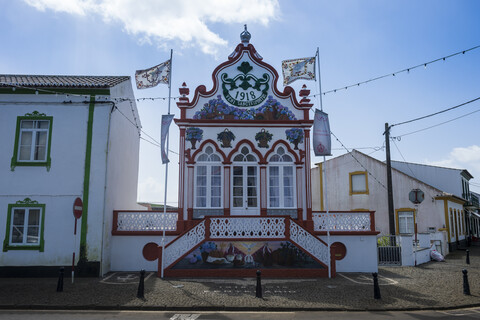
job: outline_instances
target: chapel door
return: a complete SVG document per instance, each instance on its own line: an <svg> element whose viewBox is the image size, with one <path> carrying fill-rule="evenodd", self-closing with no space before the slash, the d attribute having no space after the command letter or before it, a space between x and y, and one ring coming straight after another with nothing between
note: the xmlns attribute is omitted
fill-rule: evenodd
<svg viewBox="0 0 480 320"><path fill-rule="evenodd" d="M233 166L232 193L232 202L231 215L259 215L260 213L259 207L258 176L258 167L253 165L237 165Z"/></svg>

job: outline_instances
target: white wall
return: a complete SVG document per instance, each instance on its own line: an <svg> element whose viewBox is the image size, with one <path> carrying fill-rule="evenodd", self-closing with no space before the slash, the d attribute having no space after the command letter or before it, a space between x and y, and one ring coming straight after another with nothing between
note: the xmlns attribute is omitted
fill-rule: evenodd
<svg viewBox="0 0 480 320"><path fill-rule="evenodd" d="M329 210L351 210L364 209L375 212L375 221L376 229L384 235L389 234L389 226L386 170L386 166L379 161L354 150L353 154L357 161L349 154L328 160L326 164L327 180L328 184L327 190ZM409 201L408 194L412 189L419 188L425 193L425 199L418 207L417 223L419 232L428 232L428 228L432 226L436 230L444 227L444 204L432 199L441 192L396 170L392 170L392 178L394 201L394 208L399 209L403 208L412 210L416 207ZM369 194L349 194L349 172L364 171L366 170L372 174L368 176L368 184ZM319 168L312 168L312 183L313 207L314 211L320 210ZM324 193L325 191L325 179L324 181Z"/></svg>
<svg viewBox="0 0 480 320"><path fill-rule="evenodd" d="M0 266L17 266L60 265L71 264L74 238L73 239L74 219L72 210L75 197L82 197L86 140L86 130L88 115L88 106L82 103L76 104L58 104L65 100L65 96L43 95L11 95L1 94L2 102L11 101L13 105L3 104L0 109L0 117L2 121L0 128L0 143L5 149L0 155L0 241L4 240L5 236L8 205L28 198L46 206L45 211L45 243L44 252L29 250L13 250L6 252L0 252ZM14 171L10 171L10 162L13 154L17 117L36 111L53 117L51 144L51 168L48 172L46 167L27 167L17 166ZM79 239L81 219L77 227L77 247L79 244ZM83 101L84 97L69 97L68 100L77 101Z"/></svg>
<svg viewBox="0 0 480 320"><path fill-rule="evenodd" d="M444 168L440 167L394 161L392 161L392 167L423 181L443 191L457 196L463 198L461 169Z"/></svg>
<svg viewBox="0 0 480 320"><path fill-rule="evenodd" d="M346 256L341 260L336 261L336 272L378 272L378 265L377 242L375 235L368 235L366 236L331 236L330 239L331 245L335 242L340 242L344 244L346 248ZM327 243L327 235L318 237Z"/></svg>

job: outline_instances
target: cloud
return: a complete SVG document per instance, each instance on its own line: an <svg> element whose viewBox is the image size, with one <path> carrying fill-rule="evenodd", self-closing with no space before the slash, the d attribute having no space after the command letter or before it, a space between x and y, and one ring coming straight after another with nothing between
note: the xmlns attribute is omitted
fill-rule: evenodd
<svg viewBox="0 0 480 320"><path fill-rule="evenodd" d="M447 158L442 160L436 161L426 161L427 164L445 167L456 168L461 169L465 169L475 177L470 182L478 183L475 181L480 181L480 146L476 145L465 147L458 147L453 149L449 154ZM480 188L470 185L472 191L480 192Z"/></svg>
<svg viewBox="0 0 480 320"><path fill-rule="evenodd" d="M118 22L122 24L126 32L135 36L145 42L155 42L160 45L166 41L178 40L185 46L198 46L204 53L216 54L219 48L227 46L227 41L209 29L207 23L223 23L227 24L236 23L260 23L266 26L272 20L277 19L279 12L278 0L204 0L200 1L190 0L91 0L23 0L29 5L41 11L52 10L56 12L63 12L74 15L98 14L107 22Z"/></svg>
<svg viewBox="0 0 480 320"><path fill-rule="evenodd" d="M138 189L139 202L153 202L158 201L164 197L162 197L163 191L163 185L152 177L150 176L144 180L140 181L139 180Z"/></svg>

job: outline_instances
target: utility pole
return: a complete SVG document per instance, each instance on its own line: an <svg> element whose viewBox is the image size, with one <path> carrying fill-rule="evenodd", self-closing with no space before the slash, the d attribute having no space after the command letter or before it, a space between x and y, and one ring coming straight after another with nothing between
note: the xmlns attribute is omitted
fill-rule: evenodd
<svg viewBox="0 0 480 320"><path fill-rule="evenodd" d="M392 127L387 124L389 123L385 123L385 132L384 132L386 144L386 155L387 177L388 203L389 228L390 235L395 235L395 223L394 206L393 199L392 176L391 164L390 151L390 128Z"/></svg>

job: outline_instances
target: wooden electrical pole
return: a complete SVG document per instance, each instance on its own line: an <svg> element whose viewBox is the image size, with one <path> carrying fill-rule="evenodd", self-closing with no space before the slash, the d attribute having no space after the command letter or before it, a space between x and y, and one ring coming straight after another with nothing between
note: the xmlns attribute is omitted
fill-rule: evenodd
<svg viewBox="0 0 480 320"><path fill-rule="evenodd" d="M390 153L390 126L385 122L385 129L386 153L387 179L388 201L388 205L389 227L389 231L391 235L395 235L395 225L394 204L393 199L392 176L391 162Z"/></svg>

